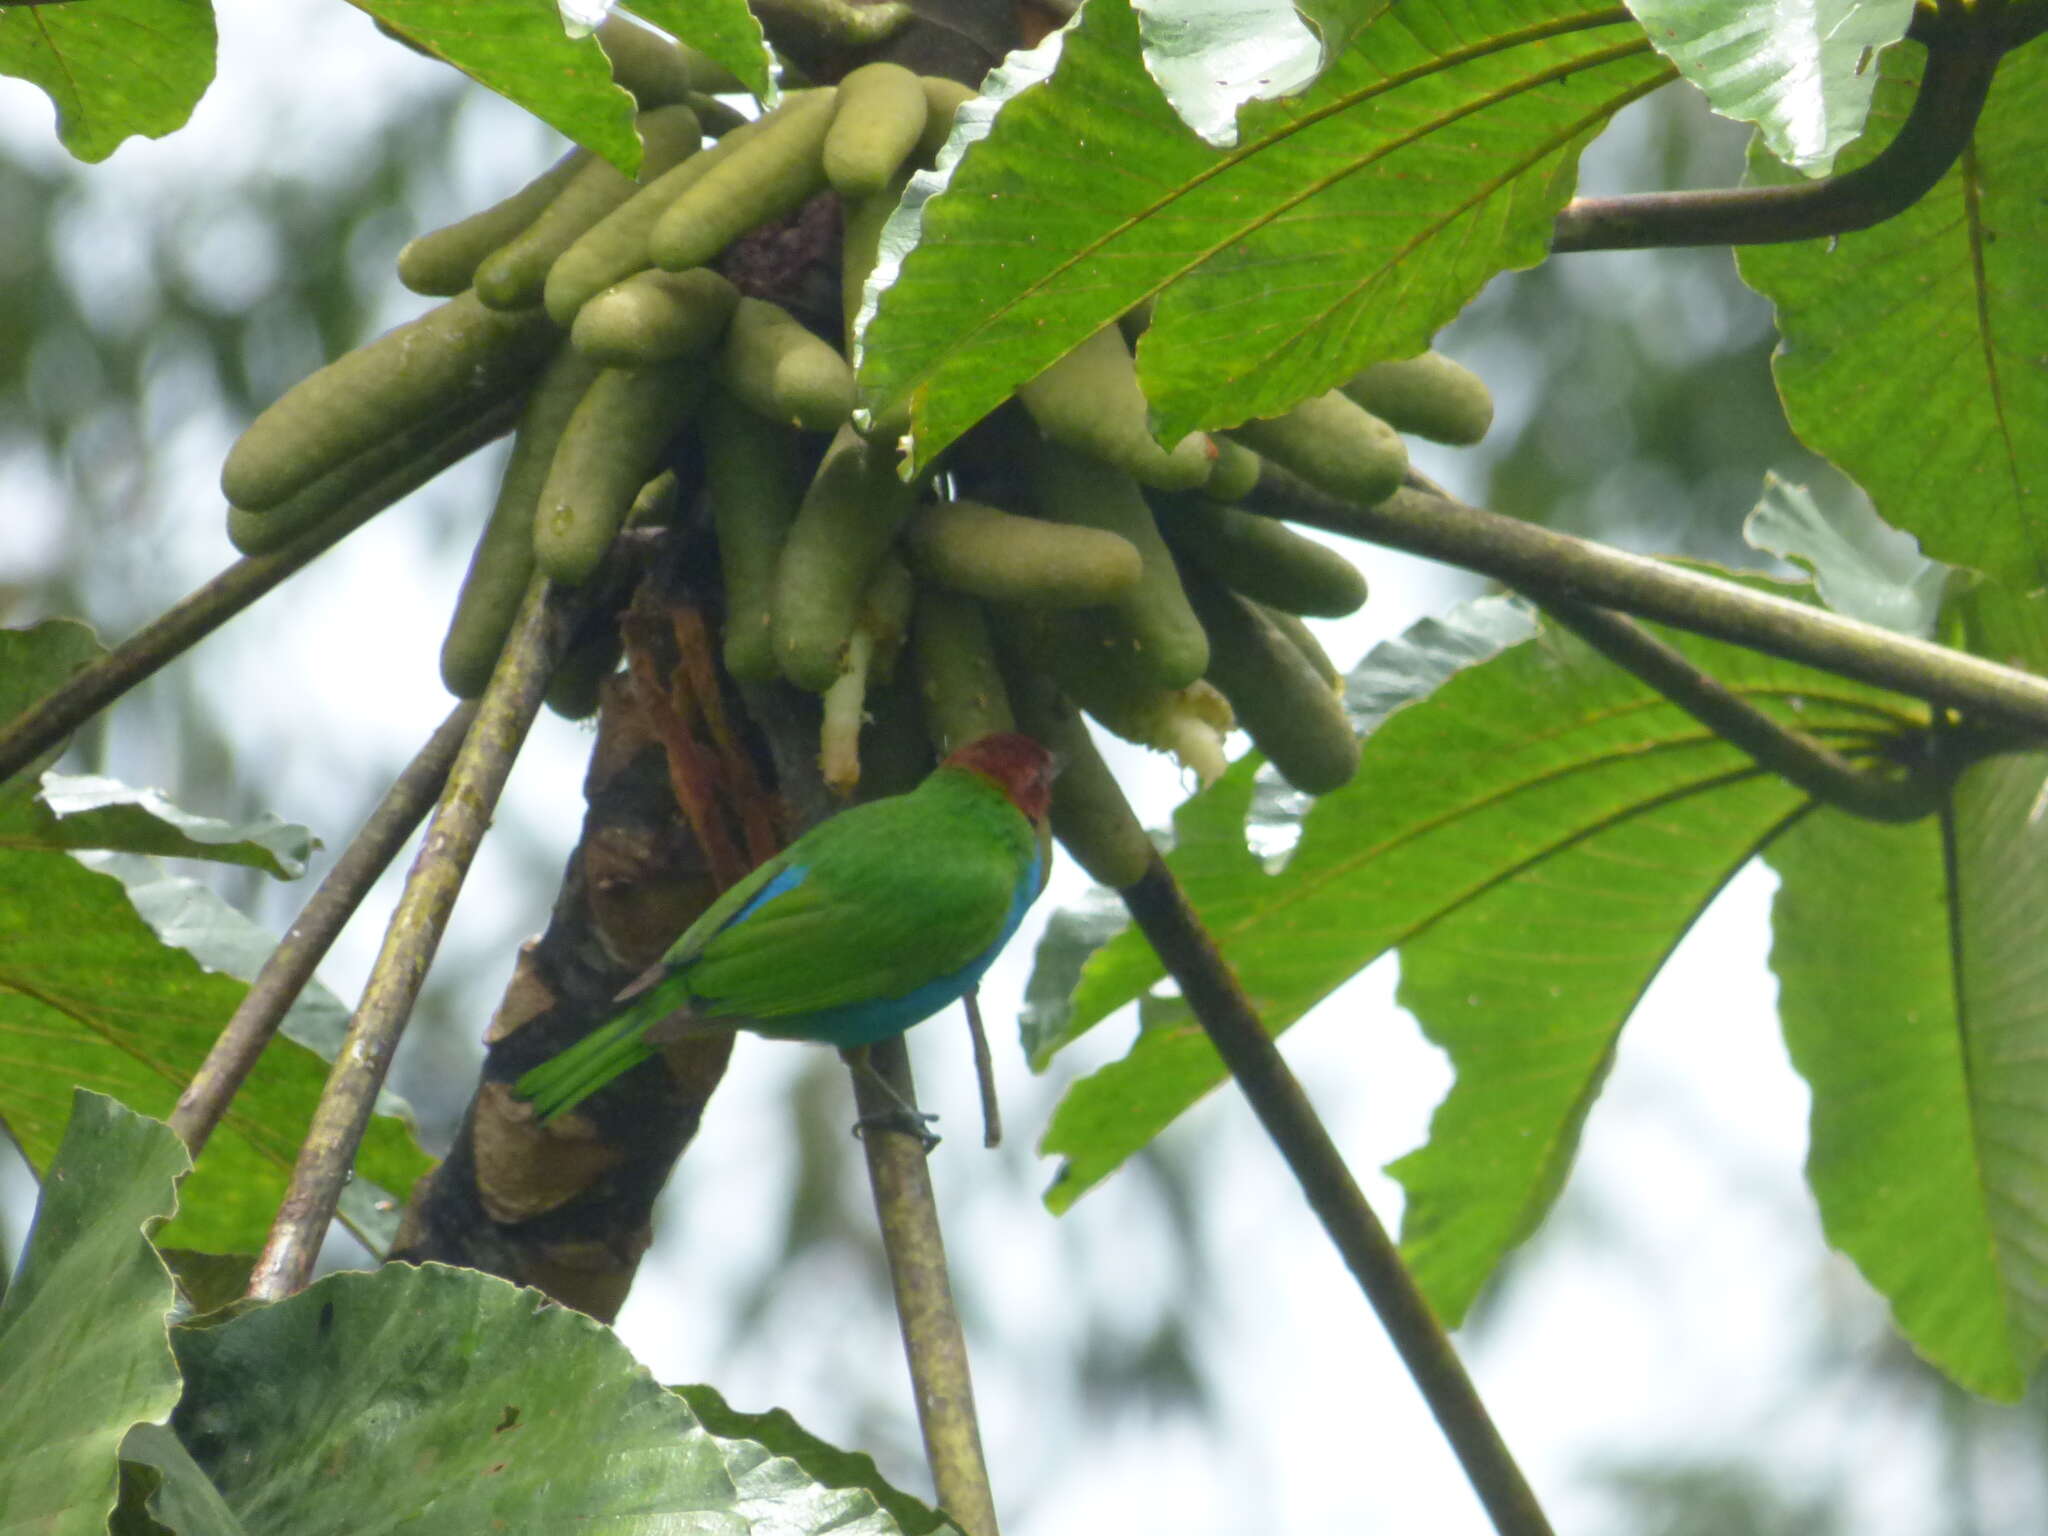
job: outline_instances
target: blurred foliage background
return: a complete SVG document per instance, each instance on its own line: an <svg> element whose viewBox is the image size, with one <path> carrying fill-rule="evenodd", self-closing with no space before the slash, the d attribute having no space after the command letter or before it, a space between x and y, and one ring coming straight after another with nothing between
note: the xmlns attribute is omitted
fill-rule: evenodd
<svg viewBox="0 0 2048 1536"><path fill-rule="evenodd" d="M214 476L238 426L303 372L418 309L390 273L400 243L520 183L554 151L539 124L385 41L343 6L224 4L222 77L186 132L81 168L55 147L43 98L15 81L0 92L0 621L80 614L117 639L228 561ZM1639 1018L1559 1215L1514 1261L1465 1335L1479 1374L1562 1529L1663 1535L1848 1531L1973 1536L2039 1531L2048 1508L2048 1426L2037 1404L2001 1410L1964 1398L1901 1350L1863 1282L1824 1250L1797 1169L1805 1101L1770 1027L1760 877L1739 882L1726 923L1695 938L1664 1013ZM1049 1173L1028 1145L1059 1084L1008 1084L1011 1142L996 1156L976 1152L965 1044L919 1039L920 1063L953 1127L939 1172L997 1483L1013 1532L1052 1532L1126 1519L1191 1531L1346 1529L1481 1530L1480 1518L1363 1310L1238 1105L1213 1102L1058 1224L1036 1205ZM1493 439L1476 453L1421 449L1420 466L1485 505L1635 549L1758 566L1739 529L1768 468L1834 499L1855 494L1789 436L1769 383L1770 316L1721 251L1580 255L1495 283L1438 344L1490 380L1501 406ZM789 1406L814 1432L874 1451L891 1477L919 1484L917 1443L836 1062L774 1048L745 1052L676 1188L621 1331L663 1379L711 1379L740 1407ZM437 642L503 449L439 480L84 731L65 766L164 787L189 808L231 818L266 809L313 826L335 851L447 706L434 672ZM549 719L527 752L414 1021L393 1079L437 1151L473 1090L478 1038L522 938L539 927L579 820L584 731ZM1288 1047L1362 1173L1417 1141L1444 1069L1393 1006L1382 965ZM1745 136L1675 87L1630 112L1586 160L1589 191L1733 183ZM1375 602L1331 639L1340 662L1476 583L1374 556ZM192 873L277 930L309 889L212 866ZM323 972L345 997L367 969L393 876ZM1152 818L1164 822L1177 778L1119 749ZM18 1245L32 1194L14 1162L0 1219ZM991 988L1015 1001L1027 955L1019 947ZM1369 1186L1392 1220L1394 1186Z"/></svg>

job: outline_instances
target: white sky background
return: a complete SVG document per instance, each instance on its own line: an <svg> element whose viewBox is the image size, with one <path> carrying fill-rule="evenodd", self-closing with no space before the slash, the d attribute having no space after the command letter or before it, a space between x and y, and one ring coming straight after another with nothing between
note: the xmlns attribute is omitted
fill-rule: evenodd
<svg viewBox="0 0 2048 1536"><path fill-rule="evenodd" d="M1631 1024L1553 1232L1532 1245L1520 1281L1465 1347L1480 1385L1562 1532L1619 1529L1586 1469L1637 1455L1712 1460L1769 1447L1794 1486L1857 1488L1848 1528L1877 1535L1925 1530L1939 1472L1935 1442L1903 1417L1811 1391L1818 1326L1875 1338L1882 1304L1823 1247L1801 1179L1806 1098L1777 1041L1765 955L1770 877L1752 869L1689 938ZM1195 1163L1218 1290L1197 1320L1196 1349L1221 1406L1216 1436L1186 1417L1133 1415L1111 1435L1078 1444L1033 1373L1035 1360L1064 1354L1088 1306L1142 1325L1177 1285L1143 1173L1119 1174L1056 1223L1036 1200L1053 1170L1029 1149L1064 1081L1121 1051L1130 1026L1114 1020L1035 1082L1003 1046L1043 919L1085 886L1064 859L1030 923L984 985L1012 1141L999 1155L982 1153L964 1031L947 1017L913 1035L922 1095L948 1134L933 1162L960 1287L979 1336L978 1392L997 1491L1012 1536L1129 1527L1180 1532L1485 1531L1488 1527L1375 1322L1240 1100L1218 1094L1167 1134ZM496 457L464 468L354 537L187 660L278 814L310 824L328 840L316 877L345 841L334 786L382 785L447 711L434 660L471 537L449 529L488 504ZM222 0L221 76L187 129L159 143L132 140L103 167L83 169L65 233L97 311L117 318L144 244L129 237L136 217L177 218L177 243L226 306L261 287L274 257L248 229L196 215L210 186L253 173L325 179L400 99L444 84L443 71L378 38L361 15L334 3ZM869 1359L900 1375L894 1325L815 1274L816 1292L773 1316L802 1330L737 1346L714 1321L779 1237L747 1191L789 1164L782 1104L803 1053L744 1039L620 1327L659 1380L711 1380L740 1408L786 1407L826 1438L859 1443L819 1372L833 1360ZM1391 1000L1394 970L1378 965L1288 1036L1287 1052L1388 1225L1398 1222L1399 1190L1375 1170L1421 1140L1447 1069ZM588 732L547 715L523 757L456 917L439 963L481 1026L508 978L515 943L542 926L552 891L533 882L534 859L557 869L578 831ZM89 617L117 637L228 562L215 475L236 423L185 414L168 380L155 447L172 475L165 505L145 510L119 582L95 592ZM525 180L552 155L547 132L474 87L437 202L415 210L420 229L467 212ZM1361 617L1327 630L1340 665L1452 599L1453 581L1422 563L1353 546L1375 593ZM0 581L35 580L64 516L59 489L0 459ZM66 165L40 92L0 80L0 135L18 157ZM1501 401L1501 439L1537 404L1475 320L1445 344L1487 374ZM397 884L392 877L322 970L344 998L359 991ZM1118 745L1113 760L1148 820L1162 822L1185 787L1171 765ZM122 728L117 713L112 771L135 782L177 783L172 745ZM1478 456L1419 448L1421 467L1468 495L1480 494ZM395 1086L474 1078L474 1060L402 1056ZM1588 177L1604 191L1640 169L1596 150ZM267 889L265 919L280 927L311 887ZM380 315L392 324L422 307L386 275ZM25 1176L11 1167L10 1234L19 1242ZM387 275L398 241L352 255ZM922 1467L885 1456L887 1473L921 1489ZM1629 257L1587 272L1588 281L1624 280ZM204 786L186 786L183 803L210 812ZM914 1447L907 1416L888 1437Z"/></svg>

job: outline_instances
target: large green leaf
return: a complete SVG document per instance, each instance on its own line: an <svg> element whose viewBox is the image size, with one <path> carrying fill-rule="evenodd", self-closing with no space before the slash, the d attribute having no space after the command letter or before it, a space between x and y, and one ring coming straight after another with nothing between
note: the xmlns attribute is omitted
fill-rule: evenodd
<svg viewBox="0 0 2048 1536"><path fill-rule="evenodd" d="M1824 508L1807 489L1767 472L1762 497L1743 522L1745 542L1808 569L1823 603L1836 612L1918 638L1932 637L1953 569L1922 556L1911 539L1884 524L1858 499Z"/></svg>
<svg viewBox="0 0 2048 1536"><path fill-rule="evenodd" d="M827 1488L757 1443L712 1435L680 1398L658 1386L605 1327L540 1295L473 1270L395 1265L329 1276L289 1300L172 1334L188 1387L172 1424L247 1529L313 1536L430 1530L441 1536L530 1531L833 1533L837 1536L887 1536L900 1530L866 1490Z"/></svg>
<svg viewBox="0 0 2048 1536"><path fill-rule="evenodd" d="M50 619L24 629L0 629L0 723L11 722L85 665L106 653L90 626L71 619ZM39 756L13 777L0 781L0 800L24 798L35 793L41 771L57 758L65 744L60 743Z"/></svg>
<svg viewBox="0 0 2048 1536"><path fill-rule="evenodd" d="M862 334L861 377L878 414L910 408L915 461L921 463L1086 336L1148 297L1161 295L1139 361L1162 439L1277 413L1375 360L1416 353L1496 272L1542 260L1555 211L1569 195L1578 151L1614 112L1671 74L1625 11L1580 0L1484 0L1454 8L1393 6L1370 20L1301 97L1244 107L1237 148L1219 153L1181 122L1144 66L1129 0L1091 0L1076 25L1029 55L1014 55L984 88L1006 104L989 132L937 177L919 179L887 232L870 295L889 289ZM889 254L920 229L920 243L897 263Z"/></svg>
<svg viewBox="0 0 2048 1536"><path fill-rule="evenodd" d="M2048 94L2048 44L2038 40L2003 59L1970 149L1929 195L1905 213L1866 231L1831 239L1746 249L1738 255L1743 278L1774 303L1784 340L1774 368L1791 425L1803 440L1859 481L1887 522L1915 536L1928 556L1983 570L2023 591L2048 585L2048 347ZM1872 114L1873 131L1843 154L1844 166L1866 161L1907 112L1924 51L1909 43L1889 51ZM1795 179L1764 156L1752 156L1752 173L1765 183Z"/></svg>
<svg viewBox="0 0 2048 1536"><path fill-rule="evenodd" d="M89 163L104 160L129 136L161 137L183 126L214 76L216 34L211 0L76 0L72 3L0 6L0 73L30 81L46 91L56 108L59 138L76 157Z"/></svg>
<svg viewBox="0 0 2048 1536"><path fill-rule="evenodd" d="M1395 1167L1410 1195L1405 1237L1418 1278L1442 1315L1455 1320L1501 1255L1539 1219L1561 1179L1620 1027L1667 954L1729 876L1807 803L1800 792L1769 776L1674 707L1565 637L1547 634L1458 673L1425 700L1393 713L1369 738L1354 783L1315 802L1284 870L1272 875L1244 846L1252 777L1244 764L1178 814L1171 864L1270 1029L1283 1029L1385 950L1401 948L1404 1001L1453 1060L1458 1082L1437 1113L1429 1145ZM1044 1146L1067 1160L1048 1198L1057 1209L1099 1180L1225 1075L1198 1030L1148 1030L1125 1058L1075 1085L1056 1113ZM1712 642L1681 638L1675 644L1756 705L1850 752L1925 722L1917 706L1866 687ZM1139 995L1163 974L1149 948L1129 934L1111 942L1089 968L1075 1001L1080 1026Z"/></svg>
<svg viewBox="0 0 2048 1536"><path fill-rule="evenodd" d="M168 1128L134 1114L112 1100L79 1090L45 1180L22 1264L0 1305L0 1531L8 1536L80 1536L104 1531L116 1498L119 1447L133 1424L164 1421L179 1398L180 1378L166 1335L176 1297L171 1278L144 1231L176 1208L176 1181L189 1165L182 1146Z"/></svg>
<svg viewBox="0 0 2048 1536"><path fill-rule="evenodd" d="M569 37L554 0L350 0L423 53L442 60L510 100L631 175L637 173L643 149L634 125L635 104L630 94L613 84L609 63L595 36Z"/></svg>
<svg viewBox="0 0 2048 1536"><path fill-rule="evenodd" d="M1875 53L1904 37L1914 0L1628 0L1653 42L1724 116L1759 125L1766 146L1780 159L1814 176L1828 172L1838 151L1862 131L1877 73L1868 67Z"/></svg>
<svg viewBox="0 0 2048 1536"><path fill-rule="evenodd" d="M729 68L757 97L770 98L773 91L770 56L760 25L743 0L637 0L625 8Z"/></svg>
<svg viewBox="0 0 2048 1536"><path fill-rule="evenodd" d="M302 875L307 857L320 843L307 829L265 812L245 824L235 824L180 808L159 790L134 788L103 776L48 774L34 803L24 808L8 835L14 845L57 850L103 850L207 860L253 867L284 879Z"/></svg>
<svg viewBox="0 0 2048 1536"><path fill-rule="evenodd" d="M1775 905L1772 963L1780 982L1780 1011L1793 1061L1814 1090L1808 1176L1829 1238L1888 1297L1901 1330L1927 1358L1968 1388L2017 1400L2048 1336L2048 1209L2042 1202L2041 1168L2048 1163L2048 1015L2042 958L2048 955L2048 823L2038 814L2048 782L2048 755L1997 758L1969 769L1940 820L1902 827L1873 825L1833 811L1816 813L1773 847L1767 857L1782 881Z"/></svg>

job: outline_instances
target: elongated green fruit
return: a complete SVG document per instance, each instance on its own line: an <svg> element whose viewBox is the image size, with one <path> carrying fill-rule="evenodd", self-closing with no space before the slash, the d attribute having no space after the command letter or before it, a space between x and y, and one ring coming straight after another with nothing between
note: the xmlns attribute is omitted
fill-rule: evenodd
<svg viewBox="0 0 2048 1536"><path fill-rule="evenodd" d="M893 452L864 442L848 425L839 431L804 496L779 562L772 625L776 656L784 676L801 687L822 693L837 677L845 644L852 633L861 593L912 507L915 494L896 477Z"/></svg>
<svg viewBox="0 0 2048 1536"><path fill-rule="evenodd" d="M1119 534L1098 529L1019 516L970 500L936 502L918 509L908 525L908 543L917 572L933 581L986 600L1056 607L1079 607L1112 602L1135 587L1143 574L1143 560L1136 546Z"/></svg>
<svg viewBox="0 0 2048 1536"><path fill-rule="evenodd" d="M1097 750L1079 710L1044 675L1024 667L1006 664L1010 695L1020 728L1053 752L1062 767L1054 785L1050 818L1052 831L1076 862L1094 879L1113 888L1128 887L1144 875L1154 855L1154 847Z"/></svg>
<svg viewBox="0 0 2048 1536"><path fill-rule="evenodd" d="M1341 697L1344 691L1344 678L1306 622L1294 613L1252 602L1251 607L1292 643L1328 688Z"/></svg>
<svg viewBox="0 0 2048 1536"><path fill-rule="evenodd" d="M472 555L439 656L443 684L458 698L476 698L485 690L521 603L533 571L533 528L536 506L563 429L599 371L594 365L566 346L558 351L525 404L492 511Z"/></svg>
<svg viewBox="0 0 2048 1536"><path fill-rule="evenodd" d="M1256 452L1225 436L1219 435L1212 439L1218 453L1209 479L1201 488L1201 494L1212 501L1229 503L1241 500L1255 488L1263 468L1263 462Z"/></svg>
<svg viewBox="0 0 2048 1536"><path fill-rule="evenodd" d="M232 544L244 555L260 555L276 550L314 526L345 522L359 524L403 498L459 460L511 429L518 415L521 397L515 392L461 411L443 413L385 440L323 474L284 500L259 513L231 505L226 523Z"/></svg>
<svg viewBox="0 0 2048 1536"><path fill-rule="evenodd" d="M222 490L232 505L254 513L274 508L324 475L432 416L474 414L489 402L523 389L559 337L539 310L505 314L488 309L468 292L340 357L299 382L256 418L230 451L222 472Z"/></svg>
<svg viewBox="0 0 2048 1536"><path fill-rule="evenodd" d="M469 287L480 262L529 227L592 156L579 148L562 157L552 168L502 200L459 221L418 236L401 249L396 261L400 283L417 294L451 297Z"/></svg>
<svg viewBox="0 0 2048 1536"><path fill-rule="evenodd" d="M654 225L681 195L737 153L784 114L818 93L788 92L781 107L761 119L732 128L717 143L662 172L581 234L555 261L546 274L544 301L550 315L566 329L585 302L624 278L654 265L648 245Z"/></svg>
<svg viewBox="0 0 2048 1536"><path fill-rule="evenodd" d="M641 114L637 122L644 146L641 170L637 178L628 177L607 162L592 158L528 228L487 257L476 270L476 292L485 303L501 309L518 309L542 303L549 273L556 260L601 220L678 163L696 154L702 142L701 124L687 105L670 105Z"/></svg>
<svg viewBox="0 0 2048 1536"><path fill-rule="evenodd" d="M1247 423L1231 430L1230 435L1332 495L1364 505L1376 505L1398 490L1409 465L1405 446L1394 429L1336 389L1304 401L1280 417Z"/></svg>
<svg viewBox="0 0 2048 1536"><path fill-rule="evenodd" d="M839 82L836 112L824 138L820 158L825 177L843 198L871 196L889 182L915 151L924 132L929 111L927 94L917 75L898 64L880 60L854 69Z"/></svg>
<svg viewBox="0 0 2048 1536"><path fill-rule="evenodd" d="M1341 386L1346 396L1396 429L1448 444L1467 445L1478 443L1490 428L1494 409L1491 394L1476 374L1432 350L1414 358L1371 365Z"/></svg>
<svg viewBox="0 0 2048 1536"><path fill-rule="evenodd" d="M914 153L914 162L922 167L930 168L949 137L958 108L978 94L974 88L944 76L920 76L920 83L927 97L927 112L924 129Z"/></svg>
<svg viewBox="0 0 2048 1536"><path fill-rule="evenodd" d="M791 103L761 122L757 131L674 200L654 224L647 247L655 263L672 271L707 264L743 233L791 213L825 185L820 155L836 104L836 91L827 90Z"/></svg>
<svg viewBox="0 0 2048 1536"><path fill-rule="evenodd" d="M706 488L717 536L725 604L722 652L726 671L742 681L765 682L780 678L771 631L776 572L787 533L796 516L802 493L794 431L768 420L714 389L704 402L700 440L705 459Z"/></svg>
<svg viewBox="0 0 2048 1536"><path fill-rule="evenodd" d="M1366 580L1343 555L1270 519L1188 495L1161 504L1160 526L1175 550L1217 580L1248 597L1294 613L1327 618L1345 617L1361 608L1368 597Z"/></svg>
<svg viewBox="0 0 2048 1536"><path fill-rule="evenodd" d="M1202 676L1209 663L1209 645L1204 630L1187 600L1171 554L1135 481L1120 468L1049 441L1040 445L1031 462L1031 490L1036 511L1050 520L1099 529L1122 537L1138 550L1142 564L1141 579L1107 610L1127 636L1134 658L1156 685L1167 690L1186 686Z"/></svg>
<svg viewBox="0 0 2048 1536"><path fill-rule="evenodd" d="M1351 781L1360 760L1360 744L1337 694L1295 644L1242 599L1197 573L1189 574L1190 593L1212 636L1212 661L1207 678L1226 696L1253 741L1290 783L1307 794L1325 794Z"/></svg>
<svg viewBox="0 0 2048 1536"><path fill-rule="evenodd" d="M911 173L902 171L879 191L867 197L845 202L841 278L846 356L853 357L855 331L868 280L878 260L880 239L884 227L898 204ZM871 427L868 435L892 442L907 424L907 416L899 412L889 423Z"/></svg>
<svg viewBox="0 0 2048 1536"><path fill-rule="evenodd" d="M910 653L926 726L933 746L941 757L983 735L1013 730L1015 722L983 607L971 597L926 583L917 587L913 616Z"/></svg>
<svg viewBox="0 0 2048 1536"><path fill-rule="evenodd" d="M694 92L741 92L747 88L729 70L698 50L670 40L624 16L614 13L596 27L596 34L610 64L614 82L631 93L643 111L684 101Z"/></svg>
<svg viewBox="0 0 2048 1536"><path fill-rule="evenodd" d="M1153 440L1148 424L1148 407L1138 382L1131 352L1118 327L1111 323L1017 390L1017 396L1047 437L1112 464L1150 487L1169 490L1192 489L1210 478L1216 450L1202 433L1190 433L1169 452Z"/></svg>
<svg viewBox="0 0 2048 1536"><path fill-rule="evenodd" d="M593 361L609 367L638 367L706 354L720 342L740 294L724 276L705 268L682 273L644 271L620 282L586 303L576 316L571 333L574 347Z"/></svg>
<svg viewBox="0 0 2048 1536"><path fill-rule="evenodd" d="M846 423L855 402L855 377L843 355L777 304L742 296L730 319L719 360L719 377L736 399L773 421L790 423L813 432L833 432Z"/></svg>
<svg viewBox="0 0 2048 1536"><path fill-rule="evenodd" d="M704 389L703 371L694 359L642 369L608 369L598 374L565 425L540 496L535 521L535 558L540 571L567 585L580 585L599 565L644 485L656 474L664 448L693 410Z"/></svg>

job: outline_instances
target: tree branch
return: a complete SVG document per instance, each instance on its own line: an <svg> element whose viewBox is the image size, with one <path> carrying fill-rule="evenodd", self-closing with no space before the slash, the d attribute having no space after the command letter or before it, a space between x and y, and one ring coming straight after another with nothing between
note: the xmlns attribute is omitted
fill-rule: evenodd
<svg viewBox="0 0 2048 1536"><path fill-rule="evenodd" d="M1573 199L1556 217L1551 247L1553 253L1659 247L1782 243L1858 231L1898 215L1928 193L1958 159L1970 141L2006 42L2000 28L1974 17L1964 24L1944 27L1928 39L1926 67L1910 113L1893 140L1871 160L1853 170L1818 180L1789 185Z"/></svg>
<svg viewBox="0 0 2048 1536"><path fill-rule="evenodd" d="M1545 603L1559 599L1607 607L1947 706L1985 724L2033 738L2048 735L2048 679L1658 560L1615 549L1462 503L1413 472L1404 488L1383 503L1369 507L1338 500L1269 464L1244 507L1484 573Z"/></svg>
<svg viewBox="0 0 2048 1536"><path fill-rule="evenodd" d="M307 1283L397 1044L457 896L523 739L539 709L566 629L544 578L535 578L457 758L302 1146L290 1185L251 1278L249 1297L272 1301L294 1293Z"/></svg>
<svg viewBox="0 0 2048 1536"><path fill-rule="evenodd" d="M478 708L474 702L458 704L391 787L273 951L172 1112L168 1122L196 1160L235 1095L340 932L440 793Z"/></svg>
<svg viewBox="0 0 2048 1536"><path fill-rule="evenodd" d="M1492 1420L1443 1329L1403 1264L1394 1244L1356 1184L1331 1138L1165 863L1155 852L1144 876L1119 892L1297 1179L1305 1197L1373 1306L1501 1536L1549 1536L1550 1524Z"/></svg>

